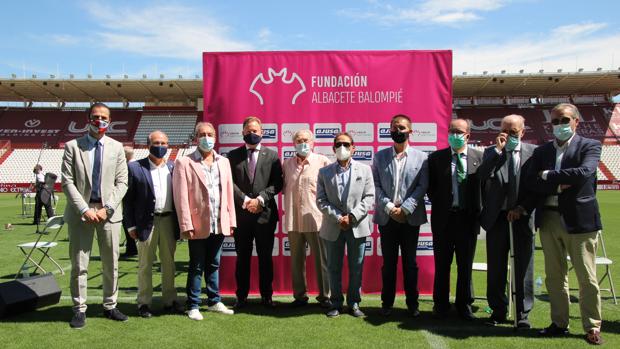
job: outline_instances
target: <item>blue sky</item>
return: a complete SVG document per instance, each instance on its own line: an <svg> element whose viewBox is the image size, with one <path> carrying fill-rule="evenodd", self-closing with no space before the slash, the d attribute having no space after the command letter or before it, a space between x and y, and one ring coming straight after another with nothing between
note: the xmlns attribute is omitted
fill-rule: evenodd
<svg viewBox="0 0 620 349"><path fill-rule="evenodd" d="M335 50L454 49L454 74L465 72L473 73L523 70L527 72L586 69L618 69L620 65L620 26L617 1L460 0L386 1L375 0L361 1L74 1L12 1L3 3L3 28L0 32L0 77L36 75L43 78L53 74L65 77L73 73L77 79L91 73L96 77L128 75L132 78L140 78L144 74L153 79L163 73L168 78L201 76L201 51L284 50Z"/></svg>

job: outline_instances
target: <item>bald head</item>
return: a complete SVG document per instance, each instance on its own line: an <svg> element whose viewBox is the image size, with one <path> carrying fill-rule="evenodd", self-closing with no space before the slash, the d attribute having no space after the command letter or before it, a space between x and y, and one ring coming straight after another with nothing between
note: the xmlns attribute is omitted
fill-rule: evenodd
<svg viewBox="0 0 620 349"><path fill-rule="evenodd" d="M154 130L156 131L151 132L148 137L148 145L167 146L168 144L168 137L163 131L159 130Z"/></svg>
<svg viewBox="0 0 620 349"><path fill-rule="evenodd" d="M467 120L458 118L451 121L450 125L449 130L452 133L456 133L458 132L452 132L453 130L455 131L459 131L458 133L462 133L469 134L470 132L470 126L468 121Z"/></svg>
<svg viewBox="0 0 620 349"><path fill-rule="evenodd" d="M502 120L501 125L501 132L510 135L516 136L520 138L523 136L523 132L525 127L525 119L520 115L514 114L505 116Z"/></svg>

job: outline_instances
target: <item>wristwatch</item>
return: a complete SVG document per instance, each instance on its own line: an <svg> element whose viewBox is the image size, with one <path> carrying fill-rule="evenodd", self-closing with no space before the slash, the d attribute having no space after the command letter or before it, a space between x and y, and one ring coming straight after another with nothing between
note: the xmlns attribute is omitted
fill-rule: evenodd
<svg viewBox="0 0 620 349"><path fill-rule="evenodd" d="M113 215L115 210L110 206L106 204L107 205L104 205L105 210L106 208L106 214L108 218L112 216Z"/></svg>

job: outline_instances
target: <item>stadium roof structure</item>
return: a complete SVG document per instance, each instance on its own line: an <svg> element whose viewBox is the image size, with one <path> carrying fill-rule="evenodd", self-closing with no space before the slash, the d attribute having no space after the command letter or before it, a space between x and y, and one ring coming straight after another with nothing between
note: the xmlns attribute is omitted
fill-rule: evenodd
<svg viewBox="0 0 620 349"><path fill-rule="evenodd" d="M92 102L96 101L111 102L182 102L195 101L203 96L202 79L131 79L127 78L117 79L62 79L56 78L44 79L40 78L28 79L14 77L12 78L0 78L0 101L15 102ZM589 72L551 73L546 72L532 73L504 74L459 75L453 77L453 98L480 97L527 96L582 95L612 95L620 92L620 67L619 70Z"/></svg>

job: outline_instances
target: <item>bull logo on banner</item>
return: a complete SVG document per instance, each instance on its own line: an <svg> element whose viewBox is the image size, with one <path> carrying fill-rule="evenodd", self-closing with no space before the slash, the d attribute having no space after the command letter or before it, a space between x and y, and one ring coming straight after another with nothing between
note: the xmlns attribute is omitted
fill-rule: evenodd
<svg viewBox="0 0 620 349"><path fill-rule="evenodd" d="M306 88L304 83L297 73L292 73L289 78L287 78L288 72L287 68L282 68L278 73L272 68L268 68L268 78L264 77L263 73L259 73L254 79L250 85L249 92L253 94L258 98L260 105L264 105L264 100L262 95L256 90L256 86L259 82L263 85L271 85L275 81L274 77L280 77L280 79L284 84L291 85L297 85L300 87L293 96L291 102L292 105L294 105L298 97L306 91Z"/></svg>
<svg viewBox="0 0 620 349"><path fill-rule="evenodd" d="M29 128L34 128L40 125L41 123L42 122L38 119L29 119L24 123L24 127L25 126Z"/></svg>

